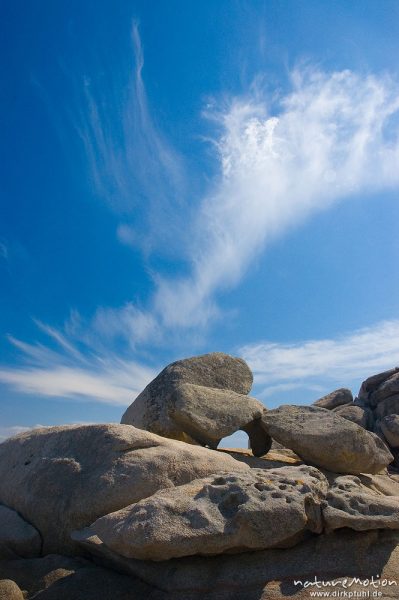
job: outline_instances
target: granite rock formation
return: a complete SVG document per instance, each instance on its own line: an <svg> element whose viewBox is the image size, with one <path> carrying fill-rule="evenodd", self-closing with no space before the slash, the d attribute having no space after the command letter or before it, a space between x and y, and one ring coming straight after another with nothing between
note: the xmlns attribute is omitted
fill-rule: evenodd
<svg viewBox="0 0 399 600"><path fill-rule="evenodd" d="M260 402L247 396L251 388L253 379L251 371L244 360L221 353L211 353L178 361L167 366L145 389L128 408L124 414L121 421L166 437L213 448L217 447L221 439L241 429L247 431L254 454L259 455L265 454L270 448L271 440L262 428L259 421L265 408Z"/></svg>
<svg viewBox="0 0 399 600"><path fill-rule="evenodd" d="M399 455L399 368L366 378L357 397L342 387L309 406L286 405L269 411L257 400L248 396L253 376L245 362L218 352L170 364L139 396L122 418L132 423L43 428L23 433L0 444L0 600L255 600L280 600L284 597L310 598L315 579L334 583L334 589L343 591L352 578L351 591L361 593L372 577L387 581L380 598L399 598L399 475L396 468ZM247 431L253 451L216 449L220 439L239 429Z"/></svg>

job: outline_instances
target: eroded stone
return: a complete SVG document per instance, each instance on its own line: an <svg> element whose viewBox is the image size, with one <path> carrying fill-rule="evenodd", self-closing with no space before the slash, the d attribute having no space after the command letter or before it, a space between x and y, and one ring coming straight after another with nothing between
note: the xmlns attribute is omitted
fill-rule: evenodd
<svg viewBox="0 0 399 600"><path fill-rule="evenodd" d="M376 435L331 411L313 406L291 406L287 405L265 412L262 418L262 422L269 435L285 446L290 448L306 461L334 472L357 474L362 473L376 473L382 470L394 459L384 442Z"/></svg>
<svg viewBox="0 0 399 600"><path fill-rule="evenodd" d="M70 538L70 531L90 524L99 517L151 495L159 489L183 484L197 478L221 471L248 470L248 466L235 460L223 453L163 438L128 425L109 424L105 425L67 426L33 430L7 440L0 445L0 501L15 510L38 530L43 538L43 553L72 552L74 548Z"/></svg>
<svg viewBox="0 0 399 600"><path fill-rule="evenodd" d="M199 479L171 490L163 490L146 499L97 520L90 528L91 535L96 535L112 550L125 557L154 560L161 560L198 554L207 555L254 550L273 547L288 547L298 542L305 531L321 532L322 525L320 504L327 491L327 480L317 469L307 466L283 467L273 470L252 469L245 473L234 473Z"/></svg>

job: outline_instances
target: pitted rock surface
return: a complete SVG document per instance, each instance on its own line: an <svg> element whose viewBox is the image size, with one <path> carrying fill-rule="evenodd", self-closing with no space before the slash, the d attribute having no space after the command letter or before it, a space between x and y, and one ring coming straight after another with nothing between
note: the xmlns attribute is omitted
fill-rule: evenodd
<svg viewBox="0 0 399 600"><path fill-rule="evenodd" d="M84 535L96 535L113 551L125 557L155 560L161 560L198 554L207 555L255 550L273 547L288 547L298 542L306 531L321 532L322 524L320 504L326 494L328 486L327 480L319 470L308 466L298 466L267 470L253 469L245 473L234 473L199 479L171 490L163 490L133 505L98 519L88 530L84 530Z"/></svg>
<svg viewBox="0 0 399 600"><path fill-rule="evenodd" d="M0 501L16 511L39 531L43 540L43 553L72 552L76 549L70 538L70 531L90 524L98 517L123 507L151 495L160 489L183 484L197 478L223 471L249 470L248 466L222 453L164 438L127 425L108 424L104 425L66 426L33 430L19 435L0 444Z"/></svg>
<svg viewBox="0 0 399 600"><path fill-rule="evenodd" d="M327 531L345 527L360 531L376 529L399 529L399 496L384 495L376 489L365 486L360 477L349 475L343 475L333 478L323 506L323 519Z"/></svg>

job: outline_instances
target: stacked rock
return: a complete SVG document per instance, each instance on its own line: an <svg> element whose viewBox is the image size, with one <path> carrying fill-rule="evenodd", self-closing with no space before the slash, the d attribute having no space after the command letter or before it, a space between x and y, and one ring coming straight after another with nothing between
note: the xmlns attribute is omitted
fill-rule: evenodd
<svg viewBox="0 0 399 600"><path fill-rule="evenodd" d="M248 396L253 380L252 373L245 361L220 352L216 352L175 362L167 366L145 389L128 408L122 418L121 423L129 424L166 437L216 448L222 439L240 430L246 431L249 437L251 448L255 456L263 456L270 448L272 441L261 426L260 420L264 411L264 406L257 400Z"/></svg>
<svg viewBox="0 0 399 600"><path fill-rule="evenodd" d="M372 412L373 418L373 429L387 443L395 457L395 466L399 468L399 368L395 368L369 378L364 381L360 389L357 401L362 404Z"/></svg>
<svg viewBox="0 0 399 600"><path fill-rule="evenodd" d="M289 587L288 581L320 578L339 580L348 576L369 578L377 573L394 581L399 569L399 478L386 472L394 457L388 448L398 448L398 415L393 410L399 397L399 369L366 379L355 401L349 389L336 390L310 406L285 405L270 411L249 395L253 374L244 361L218 352L175 362L165 368L144 390L122 416L122 424L89 425L42 428L23 433L0 444L0 597L56 600L252 600L290 596L308 599L307 590ZM221 439L240 429L248 433L253 453L216 450ZM272 440L291 450L269 452ZM387 598L398 598L399 580L392 596L386 589ZM351 591L363 591L357 582Z"/></svg>
<svg viewBox="0 0 399 600"><path fill-rule="evenodd" d="M394 458L392 465L399 469L399 367L371 376L362 383L358 396L353 399L350 389L339 389L316 401L313 405L326 408L378 435L388 447Z"/></svg>

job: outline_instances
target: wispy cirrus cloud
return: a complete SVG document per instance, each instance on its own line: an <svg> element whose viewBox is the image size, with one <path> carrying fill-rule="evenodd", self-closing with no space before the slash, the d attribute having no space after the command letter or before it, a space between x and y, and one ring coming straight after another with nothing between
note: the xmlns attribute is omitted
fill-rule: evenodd
<svg viewBox="0 0 399 600"><path fill-rule="evenodd" d="M362 75L347 71L326 73L307 67L293 72L291 78L292 90L272 105L265 93L258 89L251 96L232 99L224 109L213 108L207 115L214 122L219 134L213 141L220 172L211 185L208 193L198 205L196 217L187 220L183 258L186 262L188 275L180 278L153 273L155 287L153 296L146 308L140 310L140 320L148 324L142 329L143 337L183 328L203 328L220 315L215 297L237 285L256 259L274 241L316 214L362 193L366 204L369 194L399 186L399 130L398 126L399 84L387 76ZM111 310L111 319L116 329L121 329L132 308ZM121 226L118 233L122 243L135 244L135 232L128 226Z"/></svg>
<svg viewBox="0 0 399 600"><path fill-rule="evenodd" d="M175 207L182 207L186 184L183 158L167 140L155 122L148 105L147 96L142 76L144 61L138 23L134 22L131 29L131 61L121 65L119 72L108 72L106 86L102 78L99 86L94 78L86 77L84 83L84 99L81 103L81 108L71 119L84 147L91 178L97 192L123 219L117 230L117 237L123 243L140 247L146 252L150 252L154 246L159 248L160 243L169 244L177 239L176 233L179 229L179 214ZM140 217L138 225L137 213Z"/></svg>
<svg viewBox="0 0 399 600"><path fill-rule="evenodd" d="M256 384L263 389L262 397L266 397L278 392L291 390L302 387L316 391L326 390L326 386L346 387L355 380L359 382L373 373L383 371L399 364L399 319L379 323L330 339L307 340L294 343L274 343L265 341L246 345L240 348L238 352L252 368Z"/></svg>
<svg viewBox="0 0 399 600"><path fill-rule="evenodd" d="M202 202L195 222L192 246L187 250L192 272L189 276L178 280L160 278L153 305L167 327L187 327L204 324L217 313L214 294L237 285L252 263L274 240L319 212L361 193L366 195L399 185L399 131L397 118L399 107L399 84L388 77L364 76L348 71L325 73L309 68L292 72L292 91L282 97L274 111L260 91L252 97L233 99L227 109L211 115L223 131L215 143L221 172L213 188Z"/></svg>
<svg viewBox="0 0 399 600"><path fill-rule="evenodd" d="M247 361L253 372L257 397L264 400L275 397L280 397L282 393L306 390L310 400L320 397L335 387L358 386L363 379L373 373L385 370L399 364L399 319L382 322L329 339L308 340L292 343L280 343L264 341L248 344L237 349L234 354L242 357ZM157 370L150 368L141 362L122 359L110 351L101 355L88 345L83 359L66 330L62 333L50 328L48 334L60 349L39 344L28 344L11 337L10 342L21 351L23 360L19 367L0 368L0 382L20 392L42 396L89 400L119 406L128 405L142 390L156 374Z"/></svg>
<svg viewBox="0 0 399 600"><path fill-rule="evenodd" d="M19 366L0 366L0 382L9 386L19 392L44 396L89 400L101 403L126 406L136 397L155 375L155 371L139 361L122 359L110 350L103 355L87 342L80 351L76 346L75 340L66 333L57 330L38 321L38 325L50 338L46 344L28 344L9 335L9 341L22 352Z"/></svg>
<svg viewBox="0 0 399 600"><path fill-rule="evenodd" d="M204 114L214 132L208 136L214 151L215 176L203 197L183 202L188 181L198 175L185 169L186 162L157 126L150 110L143 79L144 58L138 24L132 26L133 63L130 79L103 99L104 85L99 91L90 79L86 86L86 105L78 128L98 191L113 202L120 202L125 212L133 207L140 216L140 228L133 222L121 222L117 231L118 241L129 246L141 246L149 253L156 248L166 252L172 247L180 247L179 259L185 266L185 276L179 277L151 271L155 292L145 308L140 308L142 322L148 321L143 330L150 339L165 330L202 328L218 317L217 295L238 285L255 260L276 239L321 211L361 193L365 195L399 185L399 82L387 75L360 74L350 71L324 72L307 64L292 71L288 90L279 97L272 96L259 85L253 85L248 93L222 101L215 100ZM112 309L112 320L116 329L120 329L131 309ZM259 74L255 81L264 81L266 74Z"/></svg>
<svg viewBox="0 0 399 600"><path fill-rule="evenodd" d="M59 348L11 339L26 359L20 368L1 368L0 380L26 392L75 397L79 395L101 401L127 403L134 393L141 390L154 373L132 358L122 359L108 350L115 339L123 339L133 357L139 345L170 340L174 333L189 329L190 337L204 330L220 315L216 296L237 286L256 260L274 241L316 214L361 193L366 203L368 194L399 186L399 83L387 76L357 74L351 71L325 72L309 67L299 68L292 73L290 90L276 100L259 88L208 109L207 115L214 128L213 144L216 175L203 198L188 210L181 199L187 175L184 170L184 162L155 124L149 109L143 81L143 53L137 25L133 25L132 35L135 62L130 82L120 95L114 90L114 103L104 102L94 83L88 79L85 86L86 108L75 124L85 149L96 190L120 213L127 214L132 206L139 210L144 235L128 220L120 224L116 235L122 243L144 247L149 252L157 246L179 245L186 275L182 277L153 272L154 292L145 307L128 301L121 307L100 307L89 323L62 332L41 323L40 327ZM261 344L243 347L241 351L253 366L259 382L281 387L317 378L352 376L358 366L368 373L392 365L393 355L366 351L367 338L372 345L388 337L397 353L394 338L388 333L397 326L395 321L383 326L383 336L377 327L347 335L346 340L317 340L297 345ZM260 356L273 360L274 372L259 368ZM350 362L337 360L342 350L352 358ZM72 343L75 338L87 344L84 350ZM331 370L321 358L323 352L330 357ZM287 376L288 365L296 365Z"/></svg>

